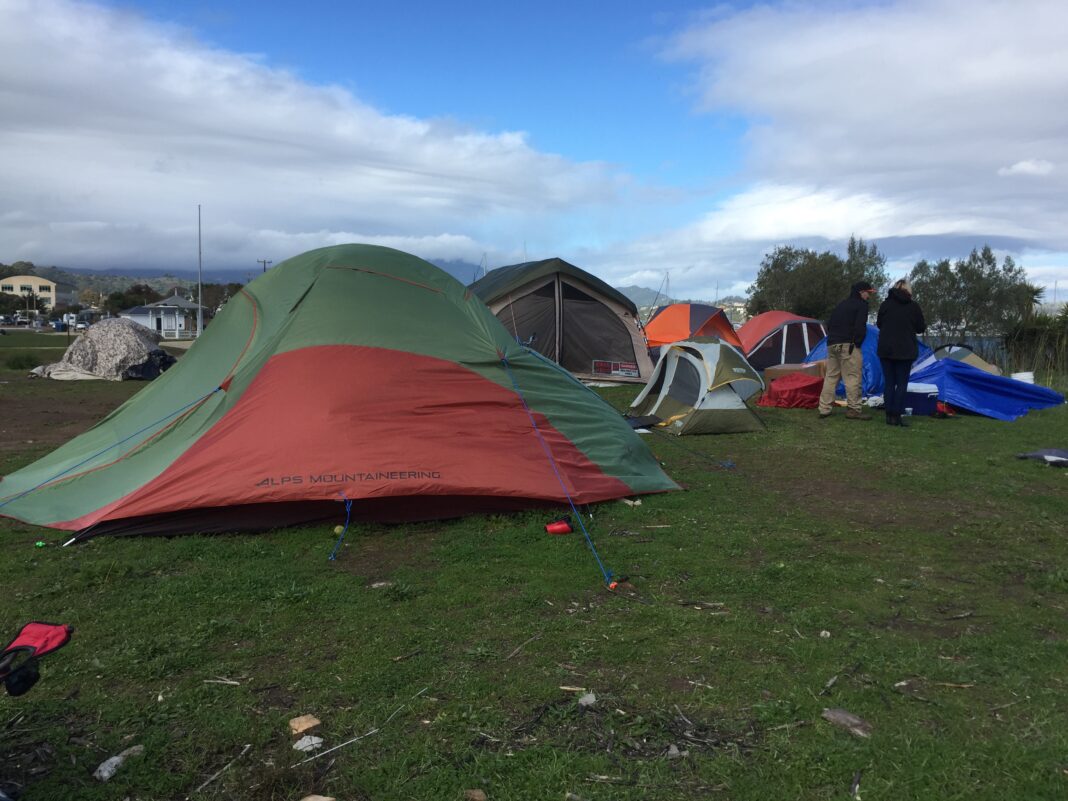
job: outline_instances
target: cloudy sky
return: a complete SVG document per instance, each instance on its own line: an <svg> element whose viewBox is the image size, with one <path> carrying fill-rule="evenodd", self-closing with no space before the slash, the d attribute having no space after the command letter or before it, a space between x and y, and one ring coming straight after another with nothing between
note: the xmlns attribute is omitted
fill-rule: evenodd
<svg viewBox="0 0 1068 801"><path fill-rule="evenodd" d="M499 265L559 255L615 284L668 285L674 296L710 298L745 291L765 253L781 243L841 251L851 233L877 243L899 274L920 258L960 257L985 243L1016 258L1036 281L1068 299L1068 8L1062 0L883 0L879 2L703 3L673 0L411 3L261 2L0 0L0 263L21 260L78 268L138 267L184 271L197 268L197 204L202 206L205 269L250 270L329 243L366 242L393 246L429 258Z"/></svg>

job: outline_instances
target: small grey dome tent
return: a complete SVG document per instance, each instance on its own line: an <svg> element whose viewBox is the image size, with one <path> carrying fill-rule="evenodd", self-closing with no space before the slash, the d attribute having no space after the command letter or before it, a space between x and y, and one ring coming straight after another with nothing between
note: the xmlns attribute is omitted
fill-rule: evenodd
<svg viewBox="0 0 1068 801"><path fill-rule="evenodd" d="M763 381L736 348L715 338L702 338L663 346L660 359L647 385L631 405L629 415L635 418L655 417L660 420L655 424L675 434L732 433L763 430L763 422L744 401L764 387Z"/></svg>

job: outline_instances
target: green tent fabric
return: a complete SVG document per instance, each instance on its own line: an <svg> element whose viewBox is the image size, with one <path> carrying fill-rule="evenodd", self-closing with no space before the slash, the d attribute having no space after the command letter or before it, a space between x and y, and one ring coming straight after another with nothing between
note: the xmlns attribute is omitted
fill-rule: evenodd
<svg viewBox="0 0 1068 801"><path fill-rule="evenodd" d="M234 296L181 361L87 432L0 482L0 514L38 525L93 534L208 532L263 528L344 517L342 500L351 500L353 519L397 520L434 518L544 504L585 503L676 488L615 410L553 363L520 346L475 295L435 266L401 251L366 245L343 245L311 251L281 263Z"/></svg>
<svg viewBox="0 0 1068 801"><path fill-rule="evenodd" d="M714 433L736 433L762 430L765 425L745 401L764 386L761 378L736 348L714 337L702 337L662 346L660 359L648 384L633 402L629 414L635 418L654 418L659 420L656 425L671 433L679 435Z"/></svg>
<svg viewBox="0 0 1068 801"><path fill-rule="evenodd" d="M578 378L590 381L645 382L654 367L648 355L645 337L640 328L637 308L627 297L595 276L559 258L553 258L498 268L472 284L471 288L486 304L516 340L563 366Z"/></svg>

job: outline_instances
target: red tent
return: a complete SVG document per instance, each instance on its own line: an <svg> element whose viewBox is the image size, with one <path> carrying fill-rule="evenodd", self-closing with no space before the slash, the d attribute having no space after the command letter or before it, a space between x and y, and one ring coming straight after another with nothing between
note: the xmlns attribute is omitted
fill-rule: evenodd
<svg viewBox="0 0 1068 801"><path fill-rule="evenodd" d="M721 308L705 304L689 303L676 303L667 306L659 307L645 326L645 331L649 347L656 348L663 345L700 337L713 336L741 349L742 344L729 319Z"/></svg>
<svg viewBox="0 0 1068 801"><path fill-rule="evenodd" d="M760 370L779 364L794 364L803 362L806 356L826 335L824 327L820 321L783 311L769 311L756 316L741 326L738 332L746 358L755 369Z"/></svg>

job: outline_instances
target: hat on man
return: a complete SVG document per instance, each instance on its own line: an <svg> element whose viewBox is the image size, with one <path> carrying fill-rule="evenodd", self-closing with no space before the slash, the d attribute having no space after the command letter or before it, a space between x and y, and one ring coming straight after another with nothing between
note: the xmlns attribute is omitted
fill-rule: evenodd
<svg viewBox="0 0 1068 801"><path fill-rule="evenodd" d="M874 291L874 287L870 282L863 280L855 283L852 287L852 292L857 293L868 291Z"/></svg>

